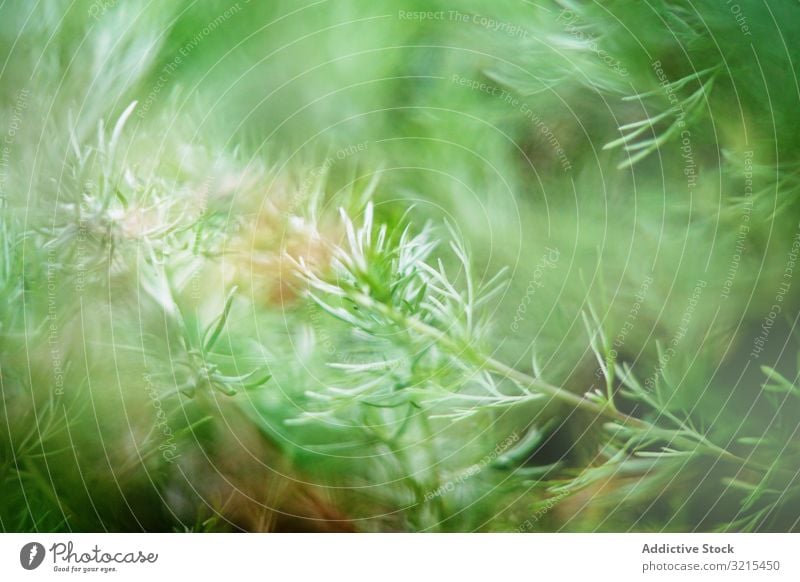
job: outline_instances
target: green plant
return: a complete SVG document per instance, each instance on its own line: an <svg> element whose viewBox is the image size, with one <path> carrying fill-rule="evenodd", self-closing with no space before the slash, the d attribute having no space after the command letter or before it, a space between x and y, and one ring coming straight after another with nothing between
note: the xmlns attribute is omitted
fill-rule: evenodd
<svg viewBox="0 0 800 582"><path fill-rule="evenodd" d="M659 484L699 463L724 466L729 485L750 490L733 522L721 527L751 529L763 524L778 509L767 499L771 495L792 500L800 491L793 465L799 453L794 440L795 432L771 432L769 438L739 438L736 443L726 442L722 432L709 428L719 421L676 402L674 390L662 371L650 388L640 382L628 364L617 365L603 334L594 314L585 320L594 338L592 344L608 390L577 394L510 367L490 355L488 303L503 290L500 273L486 282L476 282L464 243L449 228L450 250L456 259L457 277L449 277L441 259L430 260L436 246L430 227L411 237L410 226L401 223L395 230L373 226L373 205L368 204L360 227L344 214L347 244L335 247L330 274L321 278L300 258L297 264L304 274L309 296L327 313L349 325L366 362L330 365L347 373L348 385L310 394L314 408L300 417L305 421L323 418L360 419L352 410L375 407L400 411L394 418L384 420L385 425L399 424L403 431L410 418L406 406L415 412L411 418L427 427L431 420L445 418L456 423L496 409L525 406L539 399L553 400L603 420L606 436L598 443L594 462L572 478L549 475L547 488L555 495L569 494L605 479L621 475L638 479L639 495L648 483ZM797 388L773 369L763 368L771 382L764 386L765 392L796 396ZM620 412L615 397L643 405L636 417ZM774 420L782 417L784 402L774 401ZM779 480L778 488L768 487L773 480ZM774 450L784 451L775 459ZM733 452L745 445L742 453ZM616 378L622 383L617 391Z"/></svg>

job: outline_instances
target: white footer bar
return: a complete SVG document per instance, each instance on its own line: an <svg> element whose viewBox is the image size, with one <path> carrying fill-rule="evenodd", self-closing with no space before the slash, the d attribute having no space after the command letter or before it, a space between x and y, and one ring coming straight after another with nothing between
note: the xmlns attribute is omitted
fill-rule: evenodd
<svg viewBox="0 0 800 582"><path fill-rule="evenodd" d="M200 576L199 580L241 581L258 580L318 580L346 582L396 580L519 580L524 581L597 580L800 580L800 537L790 534L69 534L0 534L0 580L172 580L182 576Z"/></svg>

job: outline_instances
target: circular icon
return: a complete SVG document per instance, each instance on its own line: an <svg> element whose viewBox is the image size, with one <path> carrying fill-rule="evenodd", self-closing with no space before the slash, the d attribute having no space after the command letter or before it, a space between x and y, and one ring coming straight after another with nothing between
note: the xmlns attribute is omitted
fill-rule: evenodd
<svg viewBox="0 0 800 582"><path fill-rule="evenodd" d="M20 552L20 562L23 568L27 570L32 570L41 565L45 557L45 549L43 545L37 542L30 542L23 546Z"/></svg>

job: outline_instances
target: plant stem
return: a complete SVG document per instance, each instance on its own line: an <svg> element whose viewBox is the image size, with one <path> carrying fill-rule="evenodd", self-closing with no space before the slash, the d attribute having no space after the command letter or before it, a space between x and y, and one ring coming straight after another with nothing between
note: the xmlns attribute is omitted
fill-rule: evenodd
<svg viewBox="0 0 800 582"><path fill-rule="evenodd" d="M430 338L450 352L459 355L467 353L483 368L496 373L517 383L576 407L639 428L647 428L649 424L639 419L627 415L609 406L603 406L560 387L550 384L519 371L495 359L457 342L436 328L414 318L399 313L385 304L377 301L364 294L356 294L353 298L357 304L365 309L374 311L395 322Z"/></svg>
<svg viewBox="0 0 800 582"><path fill-rule="evenodd" d="M414 317L403 315L384 303L377 301L364 293L355 293L352 298L360 307L378 313L401 326L419 333L430 338L449 352L458 355L469 354L479 367L488 370L528 388L572 406L621 423L626 426L647 431L661 432L663 429L647 421L625 414L612 405L602 405L563 388L548 383L524 373L453 339L438 329L421 321ZM745 459L703 438L702 444L707 450L716 454L723 459L761 471L767 471L765 467L749 459ZM680 437L674 441L682 444L698 446L696 442Z"/></svg>

